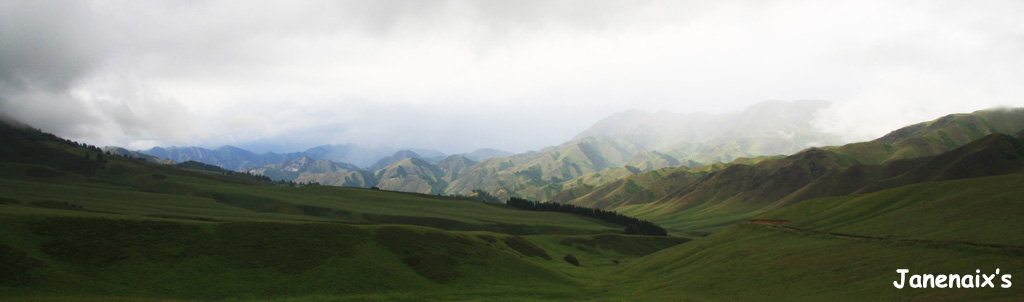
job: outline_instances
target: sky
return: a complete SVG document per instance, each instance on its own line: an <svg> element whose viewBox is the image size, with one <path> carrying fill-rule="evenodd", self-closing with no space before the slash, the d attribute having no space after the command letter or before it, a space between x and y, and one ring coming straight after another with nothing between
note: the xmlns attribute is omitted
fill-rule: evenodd
<svg viewBox="0 0 1024 302"><path fill-rule="evenodd" d="M161 1L0 1L0 111L45 131L90 144L145 149L155 146L238 146L256 151L291 152L329 143L433 149L452 154L490 147L518 153L563 143L604 117L626 110L726 113L766 100L827 100L834 105L818 114L815 126L855 141L873 139L899 127L949 114L1001 106L1024 107L1024 1L279 1L189 0Z"/></svg>

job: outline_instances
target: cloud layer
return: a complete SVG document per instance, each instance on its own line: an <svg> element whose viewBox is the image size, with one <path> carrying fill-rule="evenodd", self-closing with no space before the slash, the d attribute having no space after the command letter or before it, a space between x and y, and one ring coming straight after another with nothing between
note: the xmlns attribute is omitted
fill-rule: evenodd
<svg viewBox="0 0 1024 302"><path fill-rule="evenodd" d="M948 114L998 106L1024 106L1024 58L1018 55L1024 50L1024 5L1017 1L954 2L824 1L306 1L213 1L4 1L0 9L0 110L44 130L95 144L144 148L155 145L257 146L278 151L294 151L317 145L351 143L435 149L455 153L488 146L518 152L561 143L610 113L636 108L652 111L736 111L761 100L822 99L837 103L819 116L818 126L848 135L850 140L868 139L907 124Z"/></svg>

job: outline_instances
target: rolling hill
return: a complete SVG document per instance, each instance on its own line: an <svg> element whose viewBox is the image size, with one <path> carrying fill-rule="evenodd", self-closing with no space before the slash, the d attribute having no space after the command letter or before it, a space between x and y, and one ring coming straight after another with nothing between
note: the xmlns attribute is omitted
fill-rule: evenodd
<svg viewBox="0 0 1024 302"><path fill-rule="evenodd" d="M1004 289L1001 276L1019 274L1024 268L1023 224L1019 217L1023 214L1024 174L1005 175L920 183L863 194L809 200L758 216L750 222L733 225L720 232L693 242L664 250L626 266L619 273L628 276L619 289L642 300L748 300L807 301L826 300L849 301L882 300L926 301L1011 301L1020 299L1023 290L1016 284ZM1000 269L992 287L956 288L897 289L892 283L900 280L896 269L909 269L910 274L955 274L959 275L994 274ZM652 280L646 276L659 276Z"/></svg>
<svg viewBox="0 0 1024 302"><path fill-rule="evenodd" d="M601 207L621 211L651 220L683 232L720 230L736 222L745 220L765 211L811 198L849 194L869 185L879 188L889 187L961 174L973 176L991 175L1007 172L990 166L1006 165L998 159L1004 153L1013 153L1014 138L1006 135L985 137L994 133L1016 133L1024 128L1024 109L978 111L971 114L956 114L902 128L874 141L833 147L811 148L790 156L778 158L739 159L727 165L706 167L687 171L701 170L712 172L695 180L690 177L663 178L664 172L650 172L591 188L575 188L557 195L551 201ZM943 177L927 175L932 165L957 165ZM950 151L922 167L931 157ZM632 183L631 189L626 190L627 183ZM648 186L657 190L646 190Z"/></svg>

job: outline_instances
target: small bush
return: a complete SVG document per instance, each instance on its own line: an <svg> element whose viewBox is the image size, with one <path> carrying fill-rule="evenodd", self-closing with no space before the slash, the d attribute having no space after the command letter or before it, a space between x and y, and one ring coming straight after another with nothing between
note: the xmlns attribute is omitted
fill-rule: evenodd
<svg viewBox="0 0 1024 302"><path fill-rule="evenodd" d="M579 266L579 262L577 258L570 254L568 254L564 256L563 259L564 260L569 263L574 265L575 266Z"/></svg>

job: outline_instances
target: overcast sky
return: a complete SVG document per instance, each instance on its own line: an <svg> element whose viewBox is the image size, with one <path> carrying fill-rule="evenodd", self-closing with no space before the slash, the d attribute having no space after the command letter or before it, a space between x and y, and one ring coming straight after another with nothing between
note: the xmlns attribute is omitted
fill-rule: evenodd
<svg viewBox="0 0 1024 302"><path fill-rule="evenodd" d="M763 100L829 100L836 104L821 115L819 126L856 140L874 138L900 126L957 112L967 112L997 106L1024 106L1024 1L372 1L7 1L0 1L0 111L49 132L96 145L117 145L135 149L173 145L215 147L228 144L264 151L289 152L325 144L356 144L435 149L452 154L489 146L517 153L562 143L605 116L625 110L731 113Z"/></svg>

